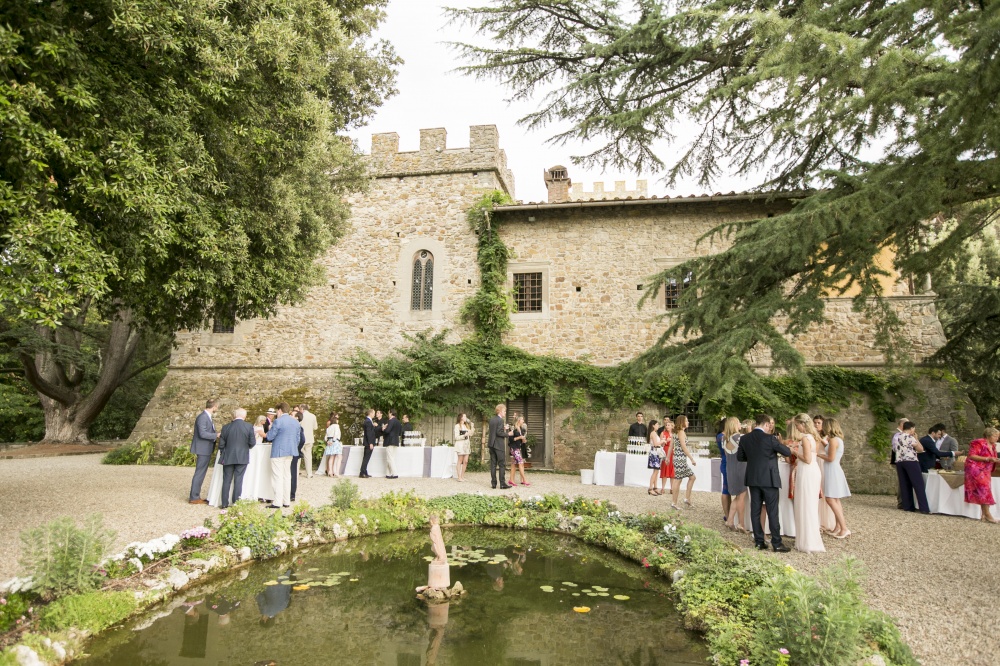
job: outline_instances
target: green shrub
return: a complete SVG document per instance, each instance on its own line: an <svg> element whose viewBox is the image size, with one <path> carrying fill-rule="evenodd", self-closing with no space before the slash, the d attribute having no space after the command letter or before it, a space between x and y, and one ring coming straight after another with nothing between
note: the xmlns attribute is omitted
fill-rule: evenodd
<svg viewBox="0 0 1000 666"><path fill-rule="evenodd" d="M749 602L755 590L767 584L775 577L782 573L783 568L781 564L770 558L748 556L733 551L708 558L703 558L688 564L685 569L685 575L674 585L680 596L679 609L684 612L689 626L703 630L709 629L716 623L728 618L747 625L752 619L752 608Z"/></svg>
<svg viewBox="0 0 1000 666"><path fill-rule="evenodd" d="M274 541L280 532L290 534L292 530L290 522L277 511L272 511L260 506L258 502L251 500L239 500L220 519L220 526L215 536L219 543L238 549L245 547L249 547L253 556L259 559L265 559L276 556L281 551Z"/></svg>
<svg viewBox="0 0 1000 666"><path fill-rule="evenodd" d="M102 459L102 464L109 465L131 465L136 464L141 453L137 445L124 444L107 452Z"/></svg>
<svg viewBox="0 0 1000 666"><path fill-rule="evenodd" d="M360 491L357 485L348 479L343 479L338 482L333 484L330 491L330 501L332 505L342 510L347 510L351 509L360 497Z"/></svg>
<svg viewBox="0 0 1000 666"><path fill-rule="evenodd" d="M82 527L78 527L72 518L62 517L42 526L21 532L22 548L21 565L25 572L33 577L34 591L47 598L95 589L100 583L99 565L104 559L114 539L114 532L104 529L101 516L96 514L87 518Z"/></svg>
<svg viewBox="0 0 1000 666"><path fill-rule="evenodd" d="M41 623L43 628L51 630L61 630L73 627L94 632L99 632L127 618L137 609L138 605L135 595L132 591L98 591L84 594L72 595L58 599L45 607L41 615Z"/></svg>
<svg viewBox="0 0 1000 666"><path fill-rule="evenodd" d="M918 662L914 657L909 647L904 643L899 631L893 622L886 614L870 609L866 610L862 632L868 642L877 646L879 654L883 656L889 666L917 666Z"/></svg>
<svg viewBox="0 0 1000 666"><path fill-rule="evenodd" d="M452 521L456 523L481 523L488 514L509 510L515 507L514 501L506 497L481 495L461 494L444 497L434 498L426 502L426 506L429 511L436 511L440 513L451 510L454 515Z"/></svg>
<svg viewBox="0 0 1000 666"><path fill-rule="evenodd" d="M862 628L866 619L866 611L854 573L855 565L851 559L825 570L817 579L794 571L787 571L752 592L750 596L755 631L751 643L751 663L764 663L773 658L776 649L788 648L791 663L815 666L837 666L858 662L860 655Z"/></svg>
<svg viewBox="0 0 1000 666"><path fill-rule="evenodd" d="M32 600L27 594L21 593L14 593L4 596L0 595L0 633L5 632L20 623L26 622L30 619L32 608Z"/></svg>
<svg viewBox="0 0 1000 666"><path fill-rule="evenodd" d="M189 446L185 445L180 445L174 447L170 457L166 459L165 464L169 465L178 466L192 467L196 466L197 460L197 456L189 451Z"/></svg>

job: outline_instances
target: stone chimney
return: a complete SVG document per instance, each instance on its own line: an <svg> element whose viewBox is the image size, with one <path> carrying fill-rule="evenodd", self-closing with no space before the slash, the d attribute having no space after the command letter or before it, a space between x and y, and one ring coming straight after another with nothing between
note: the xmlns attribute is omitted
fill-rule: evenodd
<svg viewBox="0 0 1000 666"><path fill-rule="evenodd" d="M548 202L553 203L566 202L570 200L570 188L572 184L565 166L558 165L550 168L544 172L544 179L548 194Z"/></svg>

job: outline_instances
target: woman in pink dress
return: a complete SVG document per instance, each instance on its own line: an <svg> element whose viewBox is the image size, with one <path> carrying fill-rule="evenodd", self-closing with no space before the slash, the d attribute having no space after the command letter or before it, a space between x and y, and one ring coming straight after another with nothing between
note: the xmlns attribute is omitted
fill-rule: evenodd
<svg viewBox="0 0 1000 666"><path fill-rule="evenodd" d="M995 504L991 487L993 468L1000 460L997 456L997 442L1000 437L1000 431L995 428L987 428L982 438L971 442L968 456L965 463L965 502L972 504L977 504L981 506L981 519L987 522L994 523L999 522L991 516L989 507Z"/></svg>

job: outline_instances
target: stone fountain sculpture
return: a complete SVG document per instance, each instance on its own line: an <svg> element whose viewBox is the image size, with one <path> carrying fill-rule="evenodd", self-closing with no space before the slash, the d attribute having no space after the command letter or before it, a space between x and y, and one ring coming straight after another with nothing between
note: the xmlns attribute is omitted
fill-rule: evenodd
<svg viewBox="0 0 1000 666"><path fill-rule="evenodd" d="M434 559L429 563L428 572L428 584L417 588L418 598L425 601L439 603L448 601L465 593L464 589L460 582L456 582L455 586L450 588L450 566L447 559L447 554L440 526L439 516L433 513L429 518L431 526L430 537Z"/></svg>

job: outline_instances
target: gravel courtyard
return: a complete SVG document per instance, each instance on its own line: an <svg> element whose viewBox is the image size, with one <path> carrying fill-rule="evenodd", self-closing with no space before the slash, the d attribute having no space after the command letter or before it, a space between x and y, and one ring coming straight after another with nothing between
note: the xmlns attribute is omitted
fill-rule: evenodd
<svg viewBox="0 0 1000 666"><path fill-rule="evenodd" d="M854 535L844 541L826 538L827 553L810 555L794 552L782 555L770 553L800 570L813 573L847 555L865 562L864 588L872 605L893 615L921 662L928 665L995 666L1000 649L995 614L1000 592L1000 572L995 559L1000 550L1000 527L957 517L905 514L896 510L894 497L858 496L845 501L847 519ZM155 466L102 466L99 454L67 457L0 460L0 534L0 581L18 574L19 531L65 514L80 517L99 512L118 535L116 547L200 525L206 517L219 514L213 507L188 505L185 500L192 469ZM532 486L509 491L523 496L551 492L613 500L624 512L670 512L668 498L649 496L640 488L582 486L577 476L528 472ZM470 474L465 483L440 479L356 480L366 498L386 491L412 489L424 498L467 491L492 493L487 473ZM743 547L752 547L751 537L733 534L723 528L718 494L694 493L695 508L682 512L685 518L720 531L728 539ZM313 504L326 503L332 481L326 477L300 478L298 497Z"/></svg>

